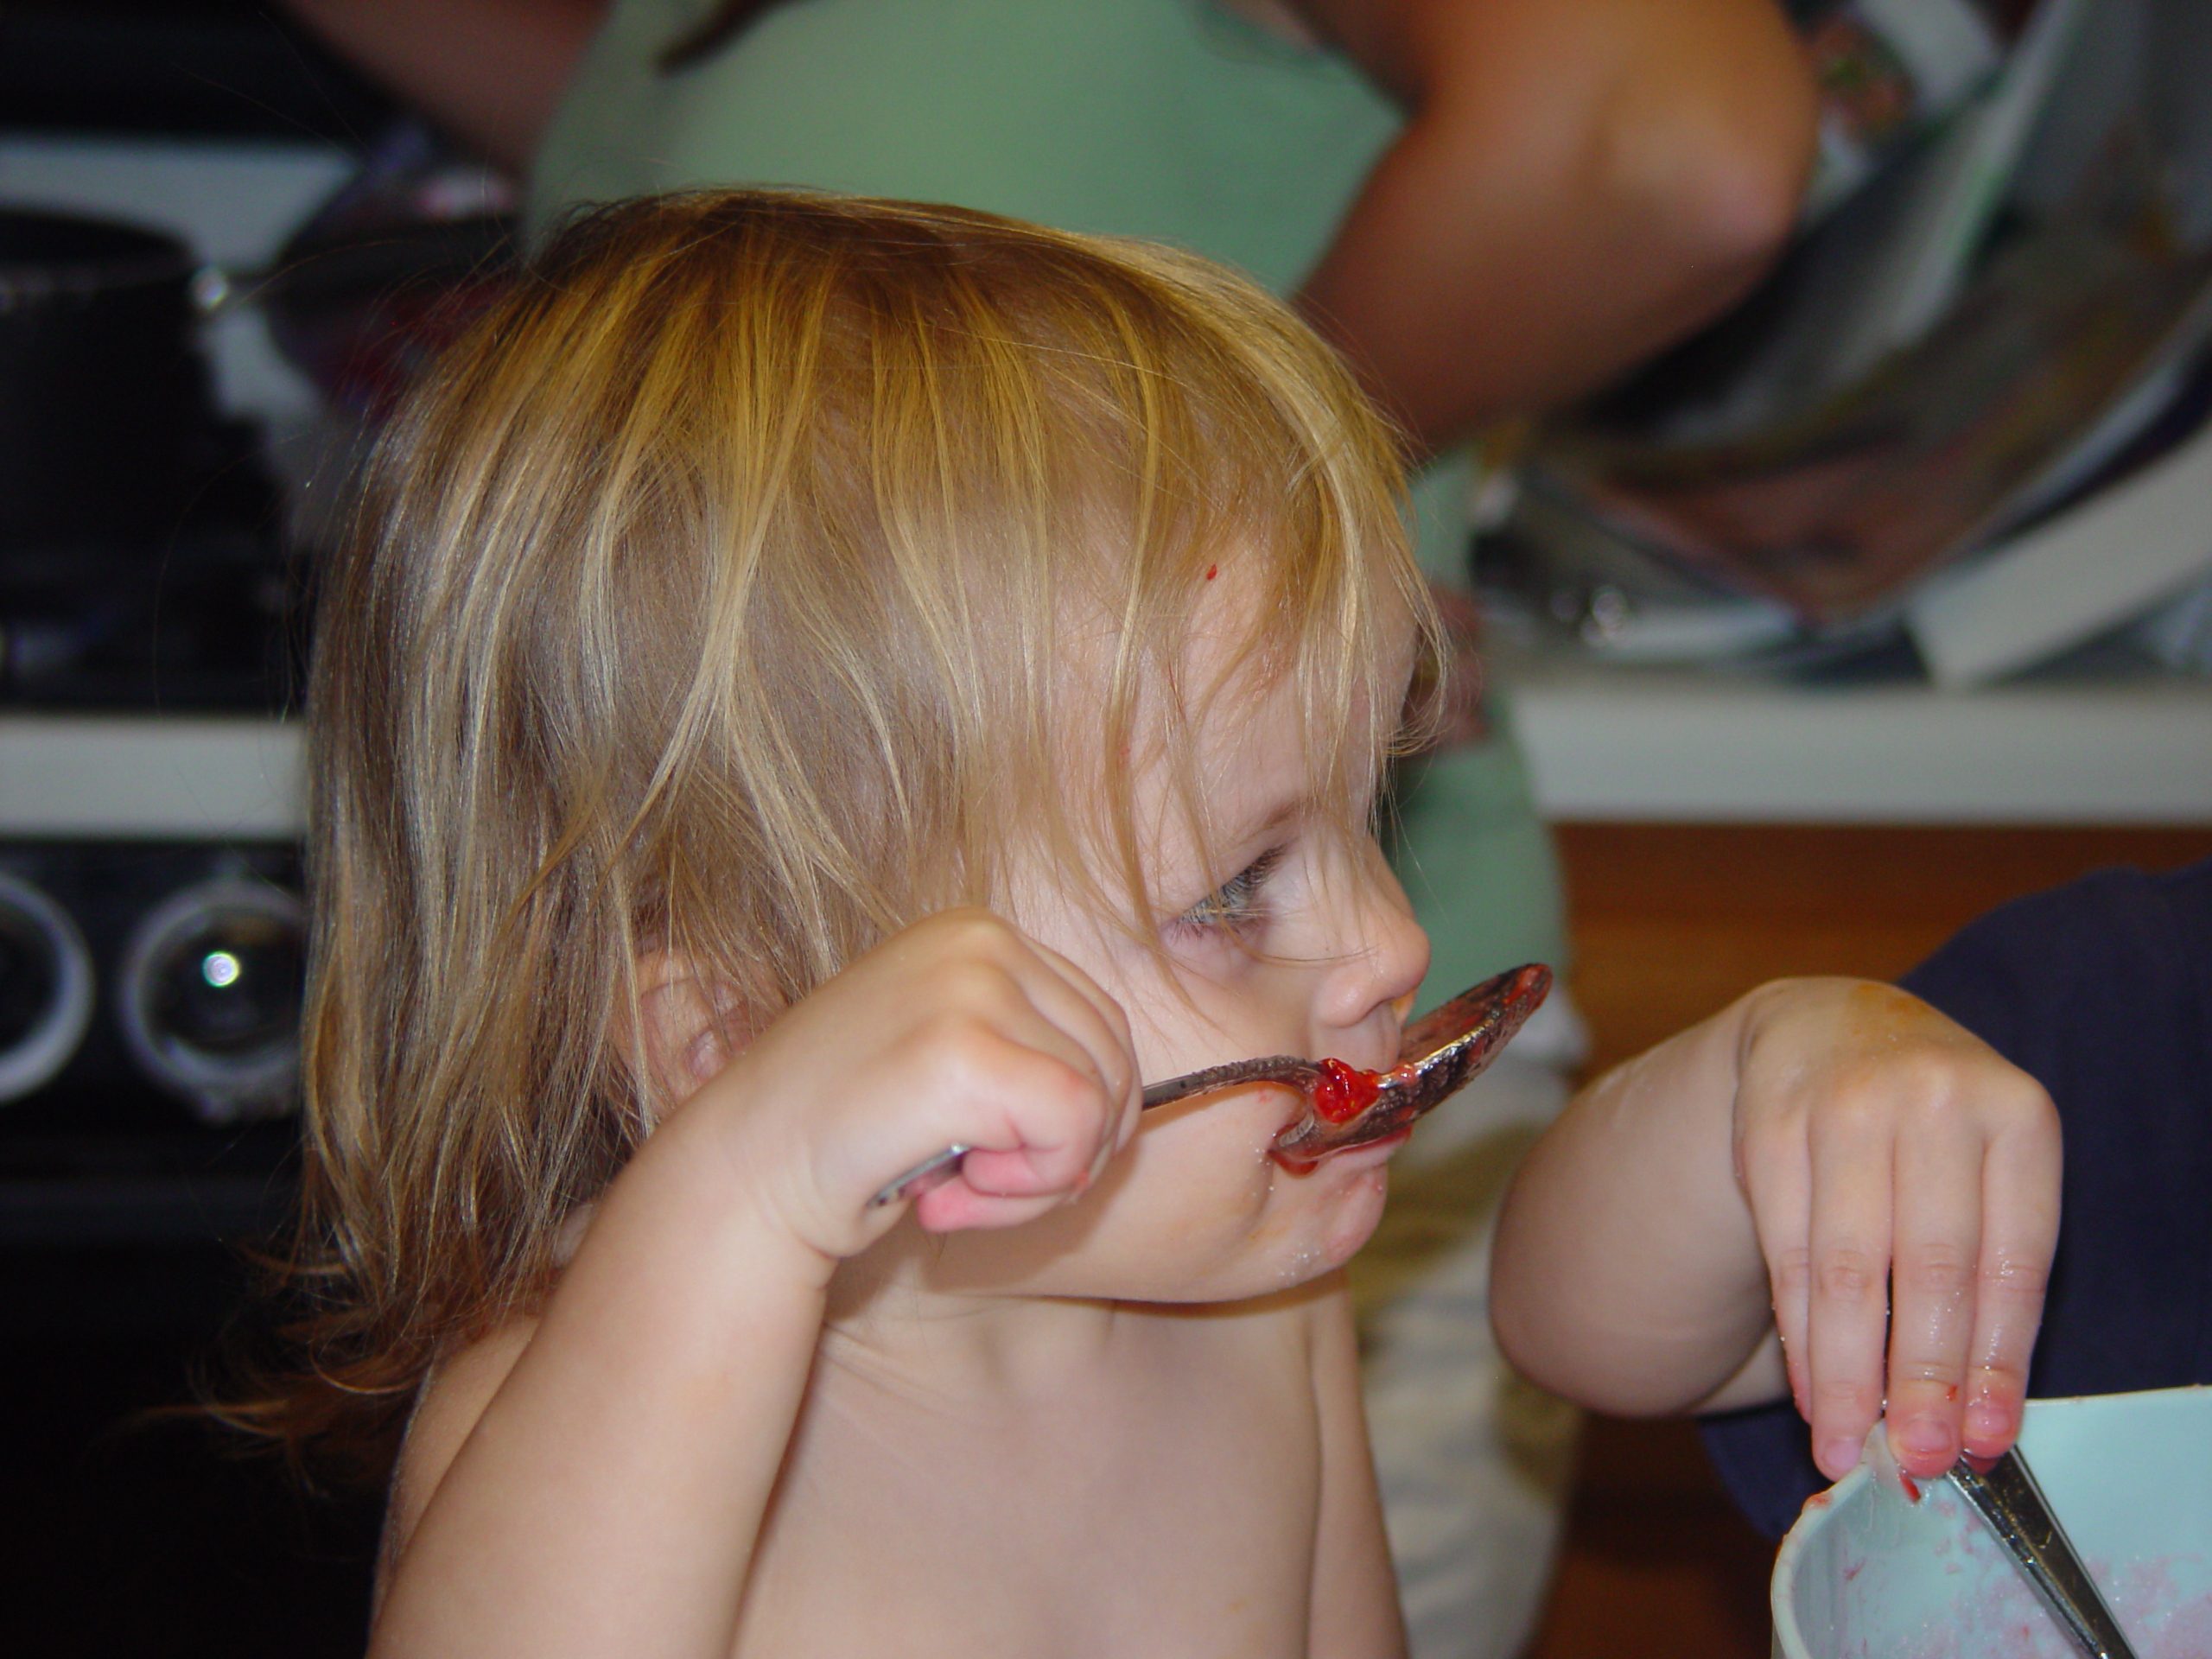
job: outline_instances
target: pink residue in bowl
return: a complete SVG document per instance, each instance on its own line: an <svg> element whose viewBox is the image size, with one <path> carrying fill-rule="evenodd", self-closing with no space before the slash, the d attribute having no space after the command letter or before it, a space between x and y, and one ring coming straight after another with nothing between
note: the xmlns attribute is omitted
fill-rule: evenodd
<svg viewBox="0 0 2212 1659"><path fill-rule="evenodd" d="M1890 1648L1889 1659L2079 1659L2075 1649L2024 1580L2009 1573L1986 1578L1978 1588L1960 1596L1945 1624L1925 1630L1917 1640ZM2175 1555L2128 1565L2113 1573L2104 1562L2089 1563L2140 1659L2212 1659L2212 1592L2186 1596L2176 1587L2172 1569L2177 1560L2201 1565L2200 1557ZM1974 1556L1994 1543L1968 1537L1962 1552Z"/></svg>

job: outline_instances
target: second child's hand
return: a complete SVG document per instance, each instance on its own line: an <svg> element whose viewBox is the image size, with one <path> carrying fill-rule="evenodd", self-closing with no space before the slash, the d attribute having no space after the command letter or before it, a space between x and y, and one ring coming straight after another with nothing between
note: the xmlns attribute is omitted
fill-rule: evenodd
<svg viewBox="0 0 2212 1659"><path fill-rule="evenodd" d="M1509 1359L1539 1384L1598 1410L1630 1417L1752 1406L1787 1390L1811 1426L1815 1461L1833 1478L1849 1471L1885 1406L1897 1461L1916 1478L1939 1476L1963 1450L1993 1457L2016 1436L2058 1220L2060 1147L2056 1113L2041 1086L1964 1028L1904 991L1865 981L1820 978L1773 982L1583 1089L1525 1159L1503 1205L1493 1259L1492 1319Z"/></svg>
<svg viewBox="0 0 2212 1659"><path fill-rule="evenodd" d="M1932 1479L1965 1452L1995 1457L2017 1436L2058 1217L2059 1143L2055 1111L2040 1085L1919 999L1885 985L1839 981L1785 981L1746 1013L1735 1126L1737 1167L1770 1273L1775 1317L1794 1401L1811 1427L1815 1461L1833 1479L1855 1465L1868 1429L1885 1414L1891 1449L1908 1474Z"/></svg>

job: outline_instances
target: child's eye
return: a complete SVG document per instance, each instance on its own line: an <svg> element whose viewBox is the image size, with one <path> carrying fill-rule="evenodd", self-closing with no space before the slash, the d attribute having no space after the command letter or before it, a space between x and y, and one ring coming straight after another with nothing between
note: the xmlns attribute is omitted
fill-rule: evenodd
<svg viewBox="0 0 2212 1659"><path fill-rule="evenodd" d="M1262 918L1265 909L1262 890L1281 859L1281 850L1276 848L1262 855L1211 893L1177 918L1177 925L1196 930L1236 929L1250 925Z"/></svg>

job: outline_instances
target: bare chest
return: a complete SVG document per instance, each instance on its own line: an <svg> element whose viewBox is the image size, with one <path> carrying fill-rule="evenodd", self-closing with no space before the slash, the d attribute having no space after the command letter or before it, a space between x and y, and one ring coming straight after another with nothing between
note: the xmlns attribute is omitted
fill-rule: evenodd
<svg viewBox="0 0 2212 1659"><path fill-rule="evenodd" d="M1011 1403L903 1397L853 1378L829 1380L809 1403L749 1584L739 1654L1057 1655L1303 1655L1312 1586L1319 1483L1319 1433L1307 1373L1268 1340L1180 1341L1171 1338L1057 1398Z"/></svg>

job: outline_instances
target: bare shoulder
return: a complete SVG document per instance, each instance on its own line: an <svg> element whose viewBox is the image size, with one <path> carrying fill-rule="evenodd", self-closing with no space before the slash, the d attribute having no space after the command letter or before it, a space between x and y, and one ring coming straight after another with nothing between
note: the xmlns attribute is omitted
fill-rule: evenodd
<svg viewBox="0 0 2212 1659"><path fill-rule="evenodd" d="M1276 0L1294 11L1310 31L1345 54L1393 96L1414 107L1457 90L1480 88L1497 97L1503 88L1501 72L1515 84L1524 80L1531 64L1550 64L1569 80L1578 62L1588 68L1619 63L1623 53L1648 56L1655 45L1669 44L1732 77L1751 72L1787 86L1810 78L1783 11L1774 0ZM1673 78L1670 51L1652 72Z"/></svg>
<svg viewBox="0 0 2212 1659"><path fill-rule="evenodd" d="M536 1319L524 1317L505 1324L481 1338L441 1358L425 1379L410 1422L394 1474L379 1552L378 1578L381 1585L460 1450L529 1344L537 1325Z"/></svg>
<svg viewBox="0 0 2212 1659"><path fill-rule="evenodd" d="M1415 104L1460 61L1476 62L1485 36L1510 25L1511 15L1527 9L1530 0L1283 0L1314 34L1343 52L1394 97ZM1572 10L1585 0L1535 0L1546 10Z"/></svg>

